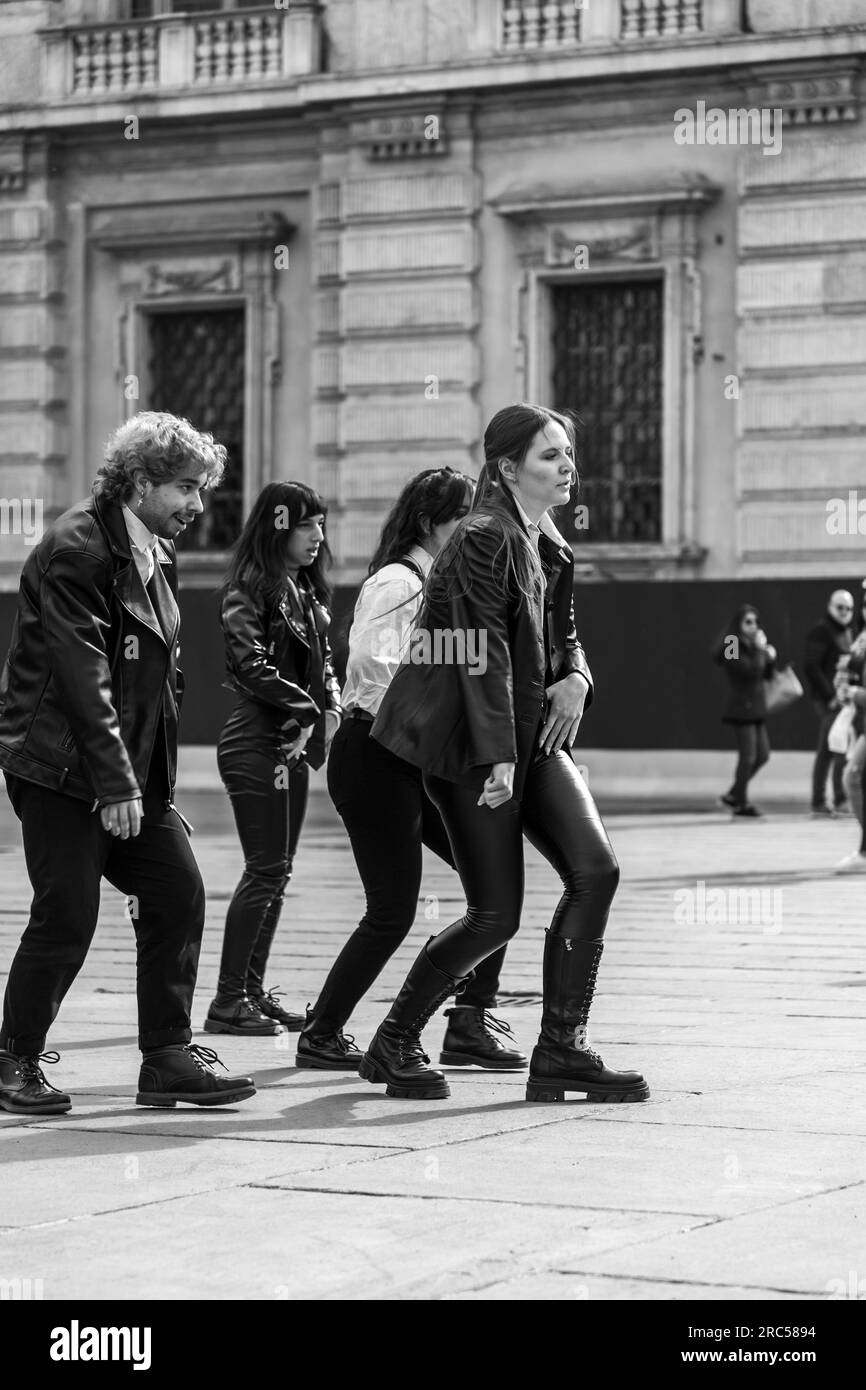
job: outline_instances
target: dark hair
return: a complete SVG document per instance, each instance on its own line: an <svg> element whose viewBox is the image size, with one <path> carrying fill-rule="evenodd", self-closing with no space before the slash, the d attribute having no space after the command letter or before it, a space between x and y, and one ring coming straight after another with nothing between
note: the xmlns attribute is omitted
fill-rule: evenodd
<svg viewBox="0 0 866 1390"><path fill-rule="evenodd" d="M760 615L754 604L746 603L738 607L728 623L717 636L712 649L713 653L723 649L730 637L736 637L740 640L751 643L753 639L744 637L741 631L741 623L746 614L751 613L755 614L758 626L760 626Z"/></svg>
<svg viewBox="0 0 866 1390"><path fill-rule="evenodd" d="M305 484L293 481L275 481L265 485L255 501L235 546L221 592L238 585L260 591L267 602L276 602L286 588L286 559L287 541L300 522L311 516L327 515L327 508L317 493ZM332 588L327 576L332 554L324 538L315 559L299 576L324 606L330 603Z"/></svg>
<svg viewBox="0 0 866 1390"><path fill-rule="evenodd" d="M196 474L207 472L205 489L211 489L220 482L226 465L227 451L209 432L196 430L189 421L166 412L145 411L134 415L112 433L105 446L105 461L92 485L94 494L107 500L125 501L134 489L133 471L140 468L155 487L161 485L189 470Z"/></svg>
<svg viewBox="0 0 866 1390"><path fill-rule="evenodd" d="M368 577L390 563L401 560L410 548L424 539L423 519L428 520L431 528L452 520L467 503L467 496L475 486L473 478L450 467L425 470L414 476L404 487L385 520L378 543L368 567Z"/></svg>
<svg viewBox="0 0 866 1390"><path fill-rule="evenodd" d="M559 423L566 432L574 454L576 445L575 424L571 418L549 408L529 403L520 403L503 408L494 415L486 427L484 438L484 463L479 475L470 515L487 510L490 498L497 492L509 491L501 480L500 463L505 460L512 461L518 476L534 439L551 422ZM494 559L494 563L503 548L506 582L512 580L523 595L534 601L544 581L538 556L516 519L512 523L505 519L503 544ZM438 558L431 576L444 573L446 567L453 573L452 563L461 556L467 527L464 523L457 528Z"/></svg>

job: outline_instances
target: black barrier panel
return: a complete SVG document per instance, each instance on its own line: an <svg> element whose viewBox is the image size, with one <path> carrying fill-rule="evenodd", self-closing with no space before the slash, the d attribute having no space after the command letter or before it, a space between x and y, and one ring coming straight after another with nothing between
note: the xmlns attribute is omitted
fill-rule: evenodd
<svg viewBox="0 0 866 1390"><path fill-rule="evenodd" d="M862 575L846 579L644 582L577 585L575 592L576 624L595 678L597 697L583 724L580 739L585 747L652 749L729 748L731 739L720 720L726 693L724 673L710 661L710 649L738 606L749 601L759 609L763 626L783 661L791 660L802 680L802 653L806 631L823 616L830 593L836 588L849 588L859 605ZM180 735L184 743L214 744L231 706L232 695L223 688L223 650L215 591L181 587L181 662L187 685ZM813 746L815 718L807 698L771 720L771 739L775 749L806 750ZM345 669L347 633L358 588L343 587L334 596L332 632L335 661L341 680ZM16 595L0 593L0 642L4 655L9 643Z"/></svg>

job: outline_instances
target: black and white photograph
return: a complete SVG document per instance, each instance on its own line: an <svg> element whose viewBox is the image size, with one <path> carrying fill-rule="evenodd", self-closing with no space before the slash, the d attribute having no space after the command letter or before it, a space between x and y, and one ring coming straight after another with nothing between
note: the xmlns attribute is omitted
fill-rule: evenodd
<svg viewBox="0 0 866 1390"><path fill-rule="evenodd" d="M191 1303L261 1308L249 1370L285 1350L278 1303L579 1303L574 1330L624 1340L621 1367L661 1372L691 1363L809 1364L827 1374L854 1322L834 1305L866 1300L866 0L0 0L0 1302L14 1304L43 1374L221 1368L217 1346L177 1345Z"/></svg>

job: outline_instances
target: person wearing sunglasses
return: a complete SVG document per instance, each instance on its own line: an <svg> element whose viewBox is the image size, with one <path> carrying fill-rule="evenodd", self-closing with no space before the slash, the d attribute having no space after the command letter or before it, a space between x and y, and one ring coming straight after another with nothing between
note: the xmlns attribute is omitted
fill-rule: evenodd
<svg viewBox="0 0 866 1390"><path fill-rule="evenodd" d="M849 809L843 782L845 756L831 752L828 743L829 732L840 706L834 680L840 656L848 654L851 647L855 600L847 590L836 590L830 595L825 616L807 633L803 663L807 687L819 722L811 792L811 813L814 818L838 815ZM827 798L828 775L831 779L832 805Z"/></svg>

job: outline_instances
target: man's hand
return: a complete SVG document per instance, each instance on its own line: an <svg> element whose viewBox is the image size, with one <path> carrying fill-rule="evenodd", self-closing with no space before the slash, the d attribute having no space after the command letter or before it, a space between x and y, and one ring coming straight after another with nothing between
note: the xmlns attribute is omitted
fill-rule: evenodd
<svg viewBox="0 0 866 1390"><path fill-rule="evenodd" d="M143 813L141 797L110 804L99 809L102 827L111 834L124 840L139 834Z"/></svg>
<svg viewBox="0 0 866 1390"><path fill-rule="evenodd" d="M575 672L547 689L548 705L547 716L539 737L539 744L546 754L559 751L567 741L569 747L573 746L584 710L584 706L589 686L584 676Z"/></svg>
<svg viewBox="0 0 866 1390"><path fill-rule="evenodd" d="M482 793L476 804L480 806L485 805L493 809L512 799L515 764L510 762L494 764L488 777L485 782Z"/></svg>

